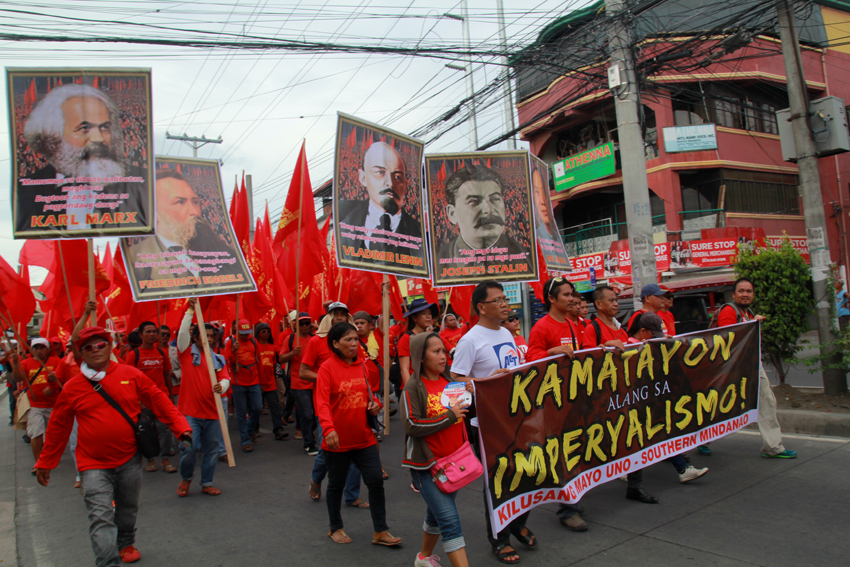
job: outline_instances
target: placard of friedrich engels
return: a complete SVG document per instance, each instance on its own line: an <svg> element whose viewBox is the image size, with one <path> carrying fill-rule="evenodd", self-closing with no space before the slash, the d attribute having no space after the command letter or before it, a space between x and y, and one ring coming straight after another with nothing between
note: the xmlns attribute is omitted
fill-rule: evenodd
<svg viewBox="0 0 850 567"><path fill-rule="evenodd" d="M534 203L536 234L547 268L549 272L567 273L571 271L571 265L556 223L550 196L549 179L549 166L536 156L529 154L531 175L532 193Z"/></svg>
<svg viewBox="0 0 850 567"><path fill-rule="evenodd" d="M429 278L421 185L421 167L424 143L374 124L340 113L338 121L333 190L333 207L334 229L338 265L342 267L420 278Z"/></svg>
<svg viewBox="0 0 850 567"><path fill-rule="evenodd" d="M429 228L432 241L432 266L435 286L465 285L493 279L502 282L525 282L539 280L534 218L530 184L528 152L524 151L506 151L453 154L425 155L429 211Z"/></svg>
<svg viewBox="0 0 850 567"><path fill-rule="evenodd" d="M12 208L15 238L79 238L95 236L124 236L150 234L154 232L153 158L150 69L7 69L7 79L12 157Z"/></svg>
<svg viewBox="0 0 850 567"><path fill-rule="evenodd" d="M121 239L121 249L135 301L181 298L256 291L255 283L236 239L224 199L218 161L193 158L156 157L156 185L157 229L155 235Z"/></svg>

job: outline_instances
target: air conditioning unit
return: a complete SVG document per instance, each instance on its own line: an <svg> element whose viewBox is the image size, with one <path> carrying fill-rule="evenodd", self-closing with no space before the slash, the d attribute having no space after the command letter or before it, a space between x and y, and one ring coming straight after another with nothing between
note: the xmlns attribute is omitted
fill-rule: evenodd
<svg viewBox="0 0 850 567"><path fill-rule="evenodd" d="M824 157L850 151L850 131L848 127L846 110L843 99L832 96L810 101L810 114L808 121L813 136L818 157ZM796 162L798 155L793 133L793 127L790 121L791 114L790 109L784 109L776 112L777 121L780 137L782 154L785 161Z"/></svg>

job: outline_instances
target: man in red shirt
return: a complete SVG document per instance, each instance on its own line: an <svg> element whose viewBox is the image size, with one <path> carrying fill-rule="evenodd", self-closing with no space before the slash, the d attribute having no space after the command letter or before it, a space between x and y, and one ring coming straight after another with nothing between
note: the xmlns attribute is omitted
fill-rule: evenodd
<svg viewBox="0 0 850 567"><path fill-rule="evenodd" d="M573 351L581 348L582 337L576 325L567 316L575 301L573 295L575 287L565 278L558 277L548 280L543 286L544 302L547 312L532 328L529 337L527 358L529 362L542 359L546 357L562 354L572 357Z"/></svg>
<svg viewBox="0 0 850 567"><path fill-rule="evenodd" d="M271 335L271 329L269 325L261 322L255 326L255 334L257 341L259 364L260 384L262 391L262 396L268 406L272 421L272 430L276 440L285 440L290 436L284 429L279 401L277 385L274 373L274 367L277 354Z"/></svg>
<svg viewBox="0 0 850 567"><path fill-rule="evenodd" d="M760 361L758 424L763 443L762 457L769 458L797 458L797 452L785 449L782 443L782 436L780 426L776 416L776 401L770 385L769 379ZM733 285L733 304L727 304L722 307L715 316L717 320L717 327L729 326L748 321L757 321L762 322L767 318L763 315L755 315L751 308L754 297L754 285L748 278L739 278ZM698 451L704 455L710 455L712 451L706 446L699 446Z"/></svg>
<svg viewBox="0 0 850 567"><path fill-rule="evenodd" d="M108 331L98 326L82 329L74 345L82 351L83 361L80 374L68 381L58 399L47 430L44 448L35 468L40 485L47 486L50 480L50 471L57 466L67 444L75 418L78 423L77 461L81 476L84 499L90 523L89 531L97 567L109 567L140 560L140 555L134 544L142 478L142 458L138 449L133 425L106 400L106 395L119 405L134 424L137 420L143 404L151 409L157 418L168 424L176 437L191 444L191 428L164 393L139 370L110 360L111 339Z"/></svg>
<svg viewBox="0 0 850 567"><path fill-rule="evenodd" d="M215 496L221 494L220 490L214 487L213 482L222 436L222 432L215 400L215 394L223 395L231 386L225 358L217 353L211 352L215 372L218 383L212 387L199 328L195 326L190 330L195 311L199 306L198 300L193 298L179 328L177 340L177 348L181 362L183 391L179 399L178 409L186 418L192 430L192 444L191 448L181 447L180 470L182 480L177 490L178 496L187 496L194 474L198 449L202 450L201 465L201 481L202 493ZM212 344L215 331L213 325L206 323L205 330L208 340L208 344Z"/></svg>
<svg viewBox="0 0 850 567"><path fill-rule="evenodd" d="M312 321L308 313L300 312L298 319L298 334L290 336L288 341L283 344L279 353L281 364L289 364L291 391L295 399L296 425L300 429L301 437L296 432L295 439L303 439L304 449L309 453L317 454L318 450L313 432L315 419L313 400L314 381L305 380L301 378L303 352L308 342L313 336L311 331Z"/></svg>
<svg viewBox="0 0 850 567"><path fill-rule="evenodd" d="M64 363L56 356L52 354L52 349L48 340L40 337L32 340L30 347L33 357L25 359L19 362L16 354L11 357L13 372L16 381L27 385L27 393L31 408L28 414L27 425L27 435L31 440L31 447L35 460L38 460L44 444L45 432L56 401L62 388L62 384L67 380Z"/></svg>
<svg viewBox="0 0 850 567"><path fill-rule="evenodd" d="M634 312L630 318L626 327L630 334L632 331L632 327L637 317L647 312L657 314L662 310L665 304L664 296L667 292L662 287L655 283L651 283L642 287L641 292L641 299L643 308ZM663 330L667 336L672 336L672 334L665 324Z"/></svg>
<svg viewBox="0 0 850 567"><path fill-rule="evenodd" d="M593 300L597 310L597 318L586 327L582 344L582 348L595 348L599 346L614 348L622 352L628 339L628 335L615 318L619 310L617 294L612 288L606 285L597 287L593 294Z"/></svg>
<svg viewBox="0 0 850 567"><path fill-rule="evenodd" d="M676 336L675 317L671 310L673 306L674 294L667 286L662 285L660 286L665 292L663 299L663 303L658 315L662 320L670 336Z"/></svg>
<svg viewBox="0 0 850 567"><path fill-rule="evenodd" d="M240 436L241 447L244 452L253 452L253 445L259 440L256 431L262 406L262 396L259 378L259 351L250 322L242 318L237 324L238 336L233 337L227 342L226 355L228 362L236 368L233 385L232 393Z"/></svg>
<svg viewBox="0 0 850 567"><path fill-rule="evenodd" d="M511 310L506 321L502 321L501 326L507 329L511 333L517 348L520 360L520 364L525 363L527 359L528 348L528 344L525 339L520 333L520 325L519 316L516 311Z"/></svg>
<svg viewBox="0 0 850 567"><path fill-rule="evenodd" d="M144 321L139 325L138 329L142 342L141 346L128 352L123 362L140 370L170 399L172 399L171 366L167 348L163 349L159 344L160 336L160 330L154 322ZM156 428L160 438L162 465L165 472L172 473L177 472L177 468L171 463L168 457L176 451L176 440L169 430L168 426L155 419ZM158 469L155 459L149 459L146 469L147 472L154 472Z"/></svg>
<svg viewBox="0 0 850 567"><path fill-rule="evenodd" d="M282 409L282 423L285 425L294 421L292 415L295 405L295 400L291 390L291 378L286 364L280 358L280 353L284 345L289 343L289 339L297 330L297 318L294 309L286 316L281 324L281 331L277 336L275 340L275 346L278 359L282 371L276 378L279 400L279 404Z"/></svg>

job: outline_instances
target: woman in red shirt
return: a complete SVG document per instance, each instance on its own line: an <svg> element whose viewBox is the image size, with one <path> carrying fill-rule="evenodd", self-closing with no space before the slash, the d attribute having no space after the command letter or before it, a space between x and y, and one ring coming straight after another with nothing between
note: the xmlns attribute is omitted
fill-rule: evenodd
<svg viewBox="0 0 850 567"><path fill-rule="evenodd" d="M341 514L341 501L351 461L359 468L369 492L369 501L374 530L372 544L396 547L402 540L389 534L387 524L381 462L374 434L367 420L367 414L377 415L382 407L371 396L363 363L358 356L359 341L356 328L348 322L340 322L333 326L327 336L328 347L334 355L321 364L315 387L315 400L316 410L324 435L322 446L328 467L327 505L330 523L329 536L337 543L351 543L351 538L344 532Z"/></svg>
<svg viewBox="0 0 850 567"><path fill-rule="evenodd" d="M401 374L401 388L405 387L413 372L410 360L410 339L414 336L432 329L433 321L439 314L438 305L429 303L424 299L419 298L412 301L404 316L407 321L407 330L399 340L397 349Z"/></svg>
<svg viewBox="0 0 850 567"><path fill-rule="evenodd" d="M446 371L447 355L443 341L434 333L418 335L411 340L411 350L415 370L402 395L405 435L405 451L403 466L411 470L414 485L425 500L426 510L422 548L415 560L415 567L432 567L440 559L432 554L438 539L442 536L444 548L453 567L467 567L468 563L460 520L455 501L456 493L446 494L439 490L433 481L431 469L439 458L451 455L464 444L463 420L468 410L457 402L448 410L441 403L442 392L452 380Z"/></svg>

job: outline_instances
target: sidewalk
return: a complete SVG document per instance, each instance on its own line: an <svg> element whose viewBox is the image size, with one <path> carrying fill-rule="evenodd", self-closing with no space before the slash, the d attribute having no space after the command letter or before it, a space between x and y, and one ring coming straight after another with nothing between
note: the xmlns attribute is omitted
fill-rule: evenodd
<svg viewBox="0 0 850 567"><path fill-rule="evenodd" d="M16 539L16 479L15 438L11 427L5 425L8 421L8 388L3 384L0 393L0 406L7 409L0 411L0 427L10 430L0 436L0 559L2 567L18 567L18 563Z"/></svg>

